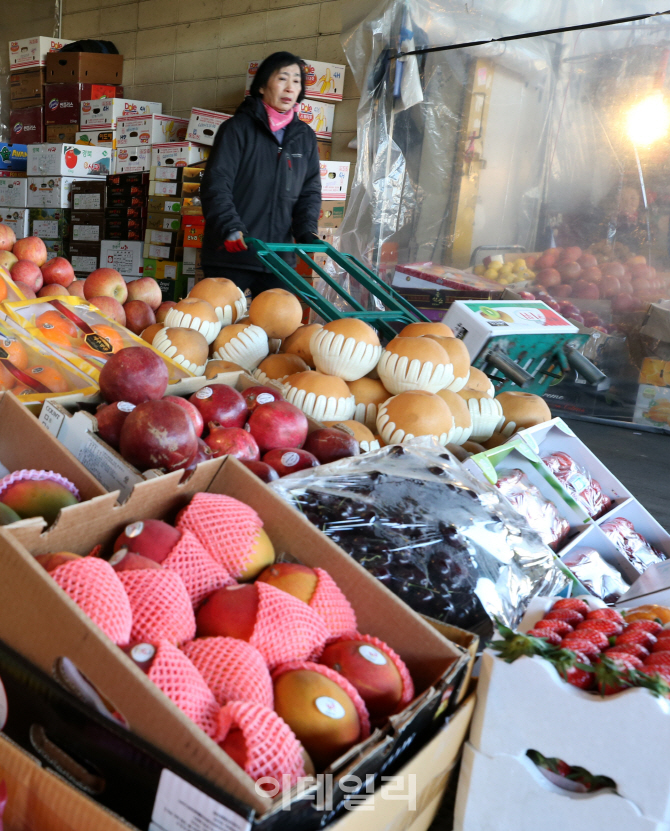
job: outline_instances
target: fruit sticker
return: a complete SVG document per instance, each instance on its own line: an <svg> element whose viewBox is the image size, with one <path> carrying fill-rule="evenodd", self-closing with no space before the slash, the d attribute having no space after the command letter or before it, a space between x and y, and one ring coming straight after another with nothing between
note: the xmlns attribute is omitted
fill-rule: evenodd
<svg viewBox="0 0 670 831"><path fill-rule="evenodd" d="M365 644L360 646L358 650L360 655L366 660L373 664L380 666L385 665L387 661L386 657L381 652L370 645Z"/></svg>
<svg viewBox="0 0 670 831"><path fill-rule="evenodd" d="M146 643L142 643L134 646L131 650L131 657L138 663L144 663L150 660L154 657L156 650L153 645Z"/></svg>
<svg viewBox="0 0 670 831"><path fill-rule="evenodd" d="M328 696L321 696L315 699L315 705L320 712L329 718L336 720L342 719L345 715L345 709L338 701Z"/></svg>
<svg viewBox="0 0 670 831"><path fill-rule="evenodd" d="M199 399L205 399L211 397L213 393L211 387L204 387L197 392L195 397Z"/></svg>
<svg viewBox="0 0 670 831"><path fill-rule="evenodd" d="M259 405L269 403L275 400L275 398L272 394L268 393L261 393L257 396L256 400Z"/></svg>
<svg viewBox="0 0 670 831"><path fill-rule="evenodd" d="M294 452L287 452L282 455L281 459L281 463L286 467L292 467L296 465L300 460L300 455Z"/></svg>
<svg viewBox="0 0 670 831"><path fill-rule="evenodd" d="M140 521L127 525L124 531L126 537L134 538L140 535L144 529L144 523L141 521ZM131 410L125 408L121 411L129 412L136 406L126 402L122 402L131 408ZM118 409L122 410L121 404L119 404Z"/></svg>
<svg viewBox="0 0 670 831"><path fill-rule="evenodd" d="M118 402L117 406L120 411L128 413L133 411L136 405L126 401ZM128 533L127 528L125 533ZM138 523L141 524L143 523ZM128 526L131 527L133 526Z"/></svg>

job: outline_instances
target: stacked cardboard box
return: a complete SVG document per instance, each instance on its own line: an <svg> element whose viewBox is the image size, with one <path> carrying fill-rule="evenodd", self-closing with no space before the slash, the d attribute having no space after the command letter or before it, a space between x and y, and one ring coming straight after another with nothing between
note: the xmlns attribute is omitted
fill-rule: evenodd
<svg viewBox="0 0 670 831"><path fill-rule="evenodd" d="M71 215L69 244L70 248L70 259L76 274L85 277L100 266L100 253L101 243L105 236L105 210L107 203L107 182L103 179L90 180L78 179L73 182L70 195Z"/></svg>
<svg viewBox="0 0 670 831"><path fill-rule="evenodd" d="M18 239L28 236L27 183L27 146L0 143L0 222L10 226Z"/></svg>

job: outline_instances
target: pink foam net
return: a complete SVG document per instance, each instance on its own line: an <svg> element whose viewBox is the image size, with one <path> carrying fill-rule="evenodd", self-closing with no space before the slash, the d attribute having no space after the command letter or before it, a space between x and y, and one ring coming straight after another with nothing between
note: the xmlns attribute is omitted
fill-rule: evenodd
<svg viewBox="0 0 670 831"><path fill-rule="evenodd" d="M263 582L257 582L258 598L258 610L253 634L249 641L261 654L271 669L284 662L296 660L306 660L314 655L319 654L329 636L328 630L324 620L305 603L289 594Z"/></svg>
<svg viewBox="0 0 670 831"><path fill-rule="evenodd" d="M0 497L10 485L23 481L52 481L63 486L71 492L77 500L80 500L80 493L74 484L61 475L53 471L29 469L15 471L0 479Z"/></svg>
<svg viewBox="0 0 670 831"><path fill-rule="evenodd" d="M309 606L324 620L331 635L336 636L349 631L356 630L357 626L356 616L353 608L333 579L326 571L320 568L315 568L318 578L317 586L312 597L309 601Z"/></svg>
<svg viewBox="0 0 670 831"><path fill-rule="evenodd" d="M124 587L117 574L109 564L104 560L93 557L85 557L67 562L57 567L50 575L55 581L95 624L115 643L119 645L127 644L131 637L132 619L131 605Z"/></svg>
<svg viewBox="0 0 670 831"><path fill-rule="evenodd" d="M272 674L272 679L275 683L279 677L289 671L300 670L314 671L324 676L339 686L350 697L359 717L361 730L359 741L365 740L370 734L370 720L366 705L357 690L346 678L327 666L307 661L292 661L278 666Z"/></svg>
<svg viewBox="0 0 670 831"><path fill-rule="evenodd" d="M288 777L287 783L291 787L296 784L299 778L305 776L302 746L291 729L275 711L260 704L245 702L230 702L222 708L219 718L219 727L215 740L222 744L231 728L238 728L242 733L245 741L247 756L244 771L256 781L264 777L268 777L275 781L281 788L285 786L284 777ZM274 786L274 782L267 784L268 789Z"/></svg>
<svg viewBox="0 0 670 831"><path fill-rule="evenodd" d="M217 719L220 707L200 673L187 656L167 640L159 640L157 644L157 652L148 674L149 678L194 722L210 736L215 734L217 727Z"/></svg>
<svg viewBox="0 0 670 831"><path fill-rule="evenodd" d="M212 557L201 544L194 534L187 530L183 530L181 538L163 562L163 567L175 572L181 577L191 600L192 605L197 608L204 599L218 589L235 583L229 572Z"/></svg>
<svg viewBox="0 0 670 831"><path fill-rule="evenodd" d="M193 663L199 671L221 706L233 700L259 704L271 709L274 705L273 688L269 671L263 657L257 649L247 642L233 638L219 637L198 638L183 645L182 650Z"/></svg>
<svg viewBox="0 0 670 831"><path fill-rule="evenodd" d="M163 639L178 645L194 638L196 629L195 618L188 593L179 575L167 569L139 569L119 572L118 576L125 588L129 599L133 617L132 640L155 642Z"/></svg>
<svg viewBox="0 0 670 831"><path fill-rule="evenodd" d="M178 529L191 531L213 558L225 568L235 578L240 576L249 562L253 544L263 523L254 509L231 497L216 494L198 493L181 513L177 523Z"/></svg>

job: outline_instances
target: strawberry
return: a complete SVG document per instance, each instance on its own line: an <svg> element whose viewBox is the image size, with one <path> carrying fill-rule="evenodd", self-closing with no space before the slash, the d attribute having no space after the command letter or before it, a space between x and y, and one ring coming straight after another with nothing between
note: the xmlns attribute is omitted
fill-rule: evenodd
<svg viewBox="0 0 670 831"><path fill-rule="evenodd" d="M551 629L556 631L563 637L573 631L573 627L564 621L560 620L548 620L544 619L535 624L535 629Z"/></svg>
<svg viewBox="0 0 670 831"><path fill-rule="evenodd" d="M595 667L595 674L597 689L603 696L610 695L632 686L635 682L637 673L643 666L642 661L632 655L621 653L613 656L601 656Z"/></svg>
<svg viewBox="0 0 670 831"><path fill-rule="evenodd" d="M661 624L656 621L648 620L640 620L629 623L625 630L626 631L631 631L640 630L648 632L655 636L657 636L663 629Z"/></svg>
<svg viewBox="0 0 670 831"><path fill-rule="evenodd" d="M589 608L586 602L578 598L560 598L552 605L552 610L568 609L577 611L585 617L586 617L589 611Z"/></svg>
<svg viewBox="0 0 670 831"><path fill-rule="evenodd" d="M586 620L605 619L613 620L621 624L624 624L624 617L617 611L610 608L599 608L588 612Z"/></svg>
<svg viewBox="0 0 670 831"><path fill-rule="evenodd" d="M589 640L573 637L572 639L568 638L562 640L560 643L561 648L568 649L582 653L583 655L592 660L596 659L600 654L601 650L598 646Z"/></svg>
<svg viewBox="0 0 670 831"><path fill-rule="evenodd" d="M655 667L650 667L644 666L638 674L637 681L637 685L648 689L655 695L661 697L670 697L670 667L665 666Z"/></svg>
<svg viewBox="0 0 670 831"><path fill-rule="evenodd" d="M570 684L584 690L590 689L593 685L594 678L589 659L582 653L566 649L562 649L554 653L550 659L555 666L561 676Z"/></svg>
<svg viewBox="0 0 670 831"><path fill-rule="evenodd" d="M631 654L643 661L650 653L646 648L640 644L628 643L630 644L623 644L611 647L604 652L605 655L614 654Z"/></svg>
<svg viewBox="0 0 670 831"><path fill-rule="evenodd" d="M651 651L654 653L661 652L666 652L670 651L670 640L666 639L662 640L658 640L656 644L654 644Z"/></svg>
<svg viewBox="0 0 670 831"><path fill-rule="evenodd" d="M501 639L490 642L490 648L497 652L502 659L509 663L523 656L546 655L552 648L545 639L514 632L514 631L496 619L496 623Z"/></svg>
<svg viewBox="0 0 670 831"><path fill-rule="evenodd" d="M542 638L551 646L559 646L561 643L561 636L554 629L532 629L526 633L529 637Z"/></svg>
<svg viewBox="0 0 670 831"><path fill-rule="evenodd" d="M656 638L651 633L639 630L626 631L616 637L615 645L619 645L629 643L637 643L643 645L646 649L651 649L656 642Z"/></svg>
<svg viewBox="0 0 670 831"><path fill-rule="evenodd" d="M644 667L660 667L665 666L670 668L670 652L658 652L650 655L644 659Z"/></svg>
<svg viewBox="0 0 670 831"><path fill-rule="evenodd" d="M670 630L662 629L656 636L658 645L663 644L670 646Z"/></svg>
<svg viewBox="0 0 670 831"><path fill-rule="evenodd" d="M577 625L576 630L580 631L583 629L595 629L601 631L607 636L620 634L623 630L623 625L617 621L605 618L600 618L596 619L589 619Z"/></svg>
<svg viewBox="0 0 670 831"><path fill-rule="evenodd" d="M567 609L561 609L557 610L552 610L545 615L544 620L562 620L573 626L583 621L584 617L581 613L575 610Z"/></svg>
<svg viewBox="0 0 670 831"><path fill-rule="evenodd" d="M564 637L564 641L581 640L587 640L589 641L601 650L605 649L610 645L608 637L604 633L594 629L583 629L581 630L572 632Z"/></svg>

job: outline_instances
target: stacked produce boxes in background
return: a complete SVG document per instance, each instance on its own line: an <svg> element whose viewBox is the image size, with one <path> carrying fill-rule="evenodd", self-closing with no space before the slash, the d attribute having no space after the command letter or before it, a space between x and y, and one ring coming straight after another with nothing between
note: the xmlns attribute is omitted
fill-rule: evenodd
<svg viewBox="0 0 670 831"><path fill-rule="evenodd" d="M10 226L19 240L28 235L27 185L27 145L22 145L0 143L0 222Z"/></svg>
<svg viewBox="0 0 670 831"><path fill-rule="evenodd" d="M85 277L100 266L100 246L105 234L105 210L107 202L107 183L105 179L73 180L70 196L71 213L69 257L77 276Z"/></svg>
<svg viewBox="0 0 670 831"><path fill-rule="evenodd" d="M149 183L149 172L144 172L110 175L107 179L105 217L105 235L101 245L100 266L116 268L124 277L139 277L142 273L142 242L146 220L146 206Z"/></svg>

